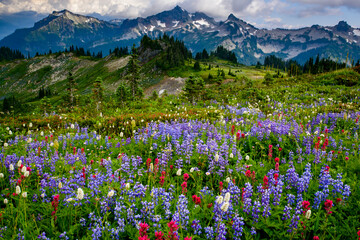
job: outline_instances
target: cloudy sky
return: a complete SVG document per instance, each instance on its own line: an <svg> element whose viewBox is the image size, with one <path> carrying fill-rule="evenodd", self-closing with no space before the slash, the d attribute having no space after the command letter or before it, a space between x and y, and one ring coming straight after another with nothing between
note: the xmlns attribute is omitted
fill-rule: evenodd
<svg viewBox="0 0 360 240"><path fill-rule="evenodd" d="M224 20L231 13L240 18L260 28L274 28L278 27L291 28L296 28L316 24L328 26L335 25L339 20L344 20L354 27L360 27L360 0L164 0L52 0L0 0L0 37L8 32L20 27L31 27L34 23L55 10L67 9L76 13L88 15L101 14L96 16L103 19L120 18L128 18L145 17L165 10L169 10L178 5L190 12L201 11L218 20Z"/></svg>

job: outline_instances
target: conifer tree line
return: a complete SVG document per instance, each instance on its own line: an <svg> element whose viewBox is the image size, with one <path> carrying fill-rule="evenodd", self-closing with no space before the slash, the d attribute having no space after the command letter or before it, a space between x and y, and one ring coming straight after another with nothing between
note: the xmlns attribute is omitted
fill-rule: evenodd
<svg viewBox="0 0 360 240"><path fill-rule="evenodd" d="M210 55L206 50L205 48L202 52L198 52L195 56L195 60L206 60L210 58L211 57L216 57L220 59L227 60L233 63L238 63L236 55L231 51L227 50L226 48L221 45L219 45L216 49L215 51L211 51Z"/></svg>
<svg viewBox="0 0 360 240"><path fill-rule="evenodd" d="M161 48L161 42L164 46L164 52L162 56L156 60L156 66L161 69L166 70L173 67L180 66L184 65L186 59L192 59L192 51L188 50L183 41L176 39L172 36L171 37L166 34L158 38L150 41L146 35L145 39L147 39L143 42L147 45L143 45L145 46L140 45L140 49L147 46L151 46L149 47L154 50Z"/></svg>
<svg viewBox="0 0 360 240"><path fill-rule="evenodd" d="M109 54L111 55L112 53L115 57L119 57L119 58L130 54L129 53L128 47L117 47L113 50L110 49Z"/></svg>
<svg viewBox="0 0 360 240"><path fill-rule="evenodd" d="M314 57L311 57L302 65L297 62L298 61L292 60L284 60L275 56L276 55L265 56L264 65L267 68L271 68L286 71L291 76L297 75L305 73L306 74L315 74L324 73L341 69L346 68L346 62L338 62L333 60L329 58L322 58L321 60L318 54L314 62ZM359 66L359 59L356 64L352 63L353 66ZM257 67L262 66L258 61Z"/></svg>
<svg viewBox="0 0 360 240"><path fill-rule="evenodd" d="M17 59L24 59L24 55L18 50L13 50L7 47L0 47L0 62L3 61L9 61Z"/></svg>

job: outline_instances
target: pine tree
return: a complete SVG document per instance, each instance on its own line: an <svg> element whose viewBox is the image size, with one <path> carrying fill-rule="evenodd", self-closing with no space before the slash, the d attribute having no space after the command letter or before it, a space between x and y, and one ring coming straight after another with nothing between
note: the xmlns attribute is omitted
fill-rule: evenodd
<svg viewBox="0 0 360 240"><path fill-rule="evenodd" d="M104 92L104 88L102 83L102 79L101 77L97 77L93 85L92 93L93 91L92 98L93 98L95 103L96 103L96 107L97 111L99 111L101 103L103 100Z"/></svg>
<svg viewBox="0 0 360 240"><path fill-rule="evenodd" d="M201 97L203 92L203 89L205 85L204 81L201 77L197 77L191 76L187 79L186 78L184 90L186 96L190 102L193 102Z"/></svg>
<svg viewBox="0 0 360 240"><path fill-rule="evenodd" d="M66 98L67 102L67 105L70 107L74 107L77 103L77 99L76 90L77 92L76 85L77 85L73 77L71 72L68 73L67 94Z"/></svg>
<svg viewBox="0 0 360 240"><path fill-rule="evenodd" d="M132 48L132 53L131 58L128 64L129 82L130 87L131 91L132 98L135 99L137 94L137 90L139 86L139 73L138 56L136 52L135 43Z"/></svg>
<svg viewBox="0 0 360 240"><path fill-rule="evenodd" d="M120 102L122 106L122 108L129 99L130 95L130 90L124 83L120 83L116 91L116 94L118 102Z"/></svg>

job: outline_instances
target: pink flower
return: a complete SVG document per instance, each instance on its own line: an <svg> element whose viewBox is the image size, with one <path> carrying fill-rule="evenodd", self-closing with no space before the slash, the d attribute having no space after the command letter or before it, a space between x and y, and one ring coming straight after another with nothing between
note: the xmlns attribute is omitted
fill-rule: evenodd
<svg viewBox="0 0 360 240"><path fill-rule="evenodd" d="M330 211L333 205L333 201L327 199L324 204L326 212L328 213L326 214L332 214L332 212Z"/></svg>
<svg viewBox="0 0 360 240"><path fill-rule="evenodd" d="M319 240L319 237L318 236L314 236L313 239L314 240Z"/></svg>
<svg viewBox="0 0 360 240"><path fill-rule="evenodd" d="M192 237L185 237L184 240L192 240Z"/></svg>
<svg viewBox="0 0 360 240"><path fill-rule="evenodd" d="M163 238L164 234L160 231L159 232L155 232L155 234L156 240L163 240Z"/></svg>
<svg viewBox="0 0 360 240"><path fill-rule="evenodd" d="M147 238L143 238L143 240L148 239L147 237L149 237L145 234L147 234L147 230L149 229L149 225L148 224L144 222L145 223L140 223L139 225L140 227L139 232L139 236L140 234L139 240L140 238L140 237L144 237L145 237Z"/></svg>
<svg viewBox="0 0 360 240"><path fill-rule="evenodd" d="M183 176L185 182L187 182L187 181L189 178L189 174L187 173L186 172Z"/></svg>

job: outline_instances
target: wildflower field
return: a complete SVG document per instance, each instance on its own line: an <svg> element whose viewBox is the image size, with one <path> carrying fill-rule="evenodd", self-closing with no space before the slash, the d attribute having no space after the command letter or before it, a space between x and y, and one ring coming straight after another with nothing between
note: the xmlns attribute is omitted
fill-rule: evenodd
<svg viewBox="0 0 360 240"><path fill-rule="evenodd" d="M145 115L134 114L127 119L113 119L106 113L93 122L65 118L55 114L41 120L28 118L14 119L1 123L0 172L1 199L0 206L0 239L9 239L193 239L360 239L360 187L359 98L355 97L344 103L319 93L315 101L307 102L294 98L278 101L272 96L252 103L231 98L227 103L214 101L198 104L183 104L173 96L166 112L144 120ZM45 119L57 119L56 123Z"/></svg>

